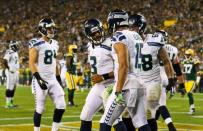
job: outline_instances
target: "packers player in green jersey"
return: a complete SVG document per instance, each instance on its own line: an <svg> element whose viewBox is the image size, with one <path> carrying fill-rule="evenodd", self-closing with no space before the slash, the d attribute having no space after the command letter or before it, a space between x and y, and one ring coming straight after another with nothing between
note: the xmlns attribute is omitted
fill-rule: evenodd
<svg viewBox="0 0 203 131"><path fill-rule="evenodd" d="M185 77L186 82L185 83L185 88L189 99L190 109L189 114L194 114L195 110L194 102L193 91L194 90L196 86L197 74L200 62L197 58L194 57L194 50L190 49L189 49L185 51L185 58L182 63L183 65L183 66Z"/></svg>

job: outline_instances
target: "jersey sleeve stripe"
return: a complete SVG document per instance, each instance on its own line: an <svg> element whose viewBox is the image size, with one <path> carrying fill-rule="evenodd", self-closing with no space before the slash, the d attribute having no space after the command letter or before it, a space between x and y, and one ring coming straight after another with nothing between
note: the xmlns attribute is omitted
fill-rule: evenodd
<svg viewBox="0 0 203 131"><path fill-rule="evenodd" d="M113 49L111 47L104 45L100 45L100 47L108 50L111 51Z"/></svg>
<svg viewBox="0 0 203 131"><path fill-rule="evenodd" d="M45 43L44 41L40 41L40 42L33 44L33 46L38 46Z"/></svg>
<svg viewBox="0 0 203 131"><path fill-rule="evenodd" d="M162 46L160 47L165 46L163 44L154 42L148 42L146 43L150 46Z"/></svg>

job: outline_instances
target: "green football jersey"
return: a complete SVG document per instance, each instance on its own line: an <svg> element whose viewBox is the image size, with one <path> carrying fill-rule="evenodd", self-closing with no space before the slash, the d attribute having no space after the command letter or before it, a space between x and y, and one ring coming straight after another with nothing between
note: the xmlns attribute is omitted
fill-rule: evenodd
<svg viewBox="0 0 203 131"><path fill-rule="evenodd" d="M196 67L199 62L199 60L195 59L185 59L183 62L183 68L184 66L183 72L184 72L186 76L186 80L191 80L196 81L196 76L197 72Z"/></svg>

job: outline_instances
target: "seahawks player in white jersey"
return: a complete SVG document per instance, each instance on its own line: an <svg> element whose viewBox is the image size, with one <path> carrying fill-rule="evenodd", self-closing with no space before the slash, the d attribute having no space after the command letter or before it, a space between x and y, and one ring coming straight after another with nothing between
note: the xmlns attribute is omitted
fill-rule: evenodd
<svg viewBox="0 0 203 131"><path fill-rule="evenodd" d="M176 130L174 126L169 112L166 106L166 91L168 84L169 81L176 82L173 79L169 80L168 79L165 72L165 69L161 65L161 71L160 73L162 81L163 89L162 87L162 92L159 103L160 105L159 109L157 111L156 116L156 120L157 118L158 120L160 113L163 118L169 129L169 131L176 131ZM165 44L165 48L167 52L168 53L173 66L173 68L176 74L176 76L179 82L179 85L178 92L181 93L181 96L184 96L185 94L184 78L182 73L178 56L178 49L176 47L169 44ZM168 33L163 30L157 31L162 34L165 38L166 43L168 43ZM162 65L162 63L160 64Z"/></svg>
<svg viewBox="0 0 203 131"><path fill-rule="evenodd" d="M56 57L59 46L57 41L51 38L53 38L55 34L55 24L53 20L49 18L45 18L40 21L38 27L42 37L38 39L31 39L29 42L29 66L31 70L33 75L32 84L32 91L34 95L35 99L35 103L34 122L34 131L40 131L41 116L45 109L45 101L48 94L51 98L55 106L55 110L54 111L52 127L51 131L57 131L59 127L62 117L66 107L64 95L64 92L61 85L60 73L58 67L56 60Z"/></svg>
<svg viewBox="0 0 203 131"><path fill-rule="evenodd" d="M19 59L18 52L17 52L19 49L18 43L15 41L11 41L9 44L9 49L7 50L6 51L5 55L3 59L4 59L3 63L5 68L6 68L5 72L7 80L6 87L6 106L4 107L8 108L12 108L17 106L13 104L13 99L16 87L18 83L19 77L18 68L19 70Z"/></svg>
<svg viewBox="0 0 203 131"><path fill-rule="evenodd" d="M132 119L133 125L141 131L150 131L147 121L145 110L145 88L141 80L137 77L137 73L140 70L136 68L138 61L139 50L137 50L137 46L143 46L143 41L139 34L133 31L128 30L128 15L126 11L120 10L115 10L109 13L107 21L108 21L109 31L113 33L112 40L112 52L114 60L114 66L115 64L114 71L115 81L116 81L113 92L109 97L107 104L105 108L105 112L102 117L100 121L100 131L110 131L112 123L116 120L126 107Z"/></svg>
<svg viewBox="0 0 203 131"><path fill-rule="evenodd" d="M85 22L84 27L85 34L86 36L90 41L88 44L88 59L91 66L91 70L93 86L88 95L84 106L80 115L81 123L80 131L91 131L92 124L92 120L93 116L100 108L103 104L105 107L105 102L103 98L103 95L105 88L114 82L114 78L113 67L114 67L111 52L111 42L110 38L105 38L104 33L104 31L102 23L97 19L90 19ZM126 131L126 128L122 121L117 120L117 123L115 123L114 127L116 131Z"/></svg>
<svg viewBox="0 0 203 131"><path fill-rule="evenodd" d="M161 78L160 73L160 69L159 60L163 61L165 69L167 69L168 70L167 75L169 78L173 78L173 68L168 55L164 47L165 44L164 37L161 33L156 32L153 34L147 34L145 37L145 41L143 47L136 47L141 50L140 58L142 62L139 66L137 67L142 69L143 70L139 72L139 77L143 80L147 89L147 110L151 112L151 116L148 120L148 122L152 131L157 131L157 126L155 116L157 108L158 110L159 105L159 101L162 89ZM144 16L137 14L130 16L129 20L129 24L132 29L133 30L138 31L141 33L140 29L142 28L143 23L147 24L146 23Z"/></svg>

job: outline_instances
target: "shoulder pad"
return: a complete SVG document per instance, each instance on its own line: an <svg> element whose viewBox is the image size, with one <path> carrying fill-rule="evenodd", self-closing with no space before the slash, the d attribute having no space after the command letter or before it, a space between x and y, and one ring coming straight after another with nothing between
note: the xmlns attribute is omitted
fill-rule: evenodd
<svg viewBox="0 0 203 131"><path fill-rule="evenodd" d="M148 34L147 36L147 40L146 41L148 45L153 46L164 46L165 43L162 35L160 34Z"/></svg>
<svg viewBox="0 0 203 131"><path fill-rule="evenodd" d="M126 39L126 37L123 33L123 32L118 31L116 32L115 33L112 37L111 40L115 42L117 41L121 41L125 39Z"/></svg>
<svg viewBox="0 0 203 131"><path fill-rule="evenodd" d="M30 40L29 43L29 48L35 47L45 43L45 41L40 41L39 39L35 38L34 38Z"/></svg>
<svg viewBox="0 0 203 131"><path fill-rule="evenodd" d="M9 49L7 50L6 50L5 54L11 54L15 51Z"/></svg>
<svg viewBox="0 0 203 131"><path fill-rule="evenodd" d="M174 46L169 44L165 44L164 47L165 47L167 51L172 52L178 54L178 50L177 47Z"/></svg>

